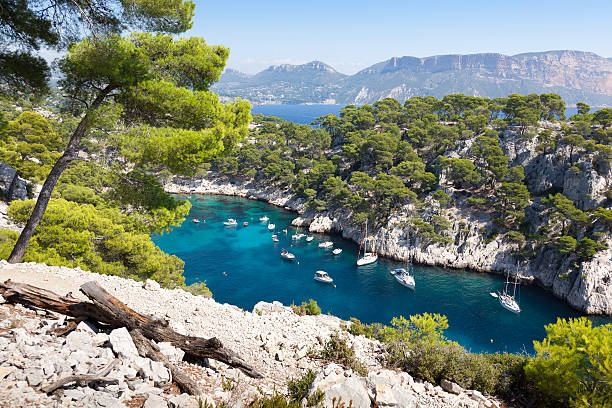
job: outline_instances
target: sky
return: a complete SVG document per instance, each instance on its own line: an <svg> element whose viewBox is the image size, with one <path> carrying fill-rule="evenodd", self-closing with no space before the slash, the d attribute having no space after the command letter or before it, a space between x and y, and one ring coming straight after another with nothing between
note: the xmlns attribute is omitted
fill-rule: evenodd
<svg viewBox="0 0 612 408"><path fill-rule="evenodd" d="M342 73L352 74L362 69L395 56L427 57L432 55L495 52L511 55L526 52L566 49L590 51L605 57L612 57L612 0L487 0L420 0L351 0L194 0L196 7L193 28L186 34L204 37L209 44L219 44L231 48L227 66L248 73L256 73L271 65L286 64L300 64L315 60L324 61Z"/></svg>

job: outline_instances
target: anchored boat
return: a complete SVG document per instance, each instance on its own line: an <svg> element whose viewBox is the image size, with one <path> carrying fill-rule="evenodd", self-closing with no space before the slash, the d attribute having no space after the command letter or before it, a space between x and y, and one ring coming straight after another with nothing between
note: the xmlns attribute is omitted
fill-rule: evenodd
<svg viewBox="0 0 612 408"><path fill-rule="evenodd" d="M360 246L357 262L357 266L361 266L369 264L376 262L378 258L378 254L374 252L367 252L367 219L366 219L364 232L362 239L362 243L364 246L364 253L363 257L359 258L359 255L361 251L361 243Z"/></svg>
<svg viewBox="0 0 612 408"><path fill-rule="evenodd" d="M327 273L327 272L321 270L317 270L319 271L316 271L314 276L314 280L324 283L331 283L334 281L333 280Z"/></svg>

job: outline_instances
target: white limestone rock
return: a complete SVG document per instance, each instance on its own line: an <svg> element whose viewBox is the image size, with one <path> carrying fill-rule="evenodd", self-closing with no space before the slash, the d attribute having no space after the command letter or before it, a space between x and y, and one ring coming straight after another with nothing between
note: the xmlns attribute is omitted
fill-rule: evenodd
<svg viewBox="0 0 612 408"><path fill-rule="evenodd" d="M125 327L112 330L109 336L110 343L113 350L119 357L124 358L138 357L138 352L128 331Z"/></svg>

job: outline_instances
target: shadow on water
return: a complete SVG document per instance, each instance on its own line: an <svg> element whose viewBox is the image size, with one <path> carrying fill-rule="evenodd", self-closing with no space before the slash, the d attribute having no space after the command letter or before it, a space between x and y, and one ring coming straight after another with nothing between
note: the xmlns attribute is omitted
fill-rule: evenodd
<svg viewBox="0 0 612 408"><path fill-rule="evenodd" d="M295 243L290 237L297 232L308 233L306 229L289 226L296 214L264 203L235 197L213 196L187 196L193 205L187 221L170 233L153 237L154 242L165 251L176 255L185 261L185 276L188 284L198 281L206 282L217 301L230 303L249 310L259 301L280 301L284 304L299 303L310 298L316 299L324 313L331 313L345 319L356 317L364 322L389 323L393 317L427 312L445 314L451 327L446 331L447 336L474 351L533 351L532 341L545 337L544 326L560 317L576 317L582 315L551 294L535 286L521 286L521 311L519 315L504 310L489 293L503 288L504 276L426 266L415 266L416 291L412 291L398 284L389 271L402 266L399 262L381 258L376 263L361 267L355 265L358 249L357 245L336 235L313 234L315 239L309 243L303 239ZM334 285L325 285L313 280L315 270L326 270L334 280ZM343 252L334 256L329 249L319 249L318 243L329 240ZM295 261L285 261L279 256L282 247L296 255ZM276 226L275 231L269 231L266 222L258 221L265 213ZM238 225L228 228L222 224L229 218L237 219ZM192 223L191 218L207 219L205 223ZM592 318L597 323L610 322L604 318ZM271 234L277 234L279 242L272 242Z"/></svg>

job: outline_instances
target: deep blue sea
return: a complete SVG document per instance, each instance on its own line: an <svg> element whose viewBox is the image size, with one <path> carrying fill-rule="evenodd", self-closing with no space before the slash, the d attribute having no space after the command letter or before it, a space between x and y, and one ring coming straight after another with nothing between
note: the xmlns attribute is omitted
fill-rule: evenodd
<svg viewBox="0 0 612 408"><path fill-rule="evenodd" d="M176 255L185 261L185 275L188 283L199 281L206 282L218 302L226 302L250 310L260 300L269 301L278 300L284 304L299 303L311 298L316 300L324 313L331 313L345 319L355 317L366 323L376 322L389 323L392 318L426 312L447 315L450 325L446 335L473 351L486 351L533 352L532 341L545 337L544 325L556 321L557 317L576 317L580 314L552 295L537 287L523 285L520 290L521 315L517 315L503 309L489 293L503 288L504 277L467 271L423 266L415 266L416 290L412 291L398 284L389 271L402 265L396 262L380 258L377 263L362 267L356 267L357 245L338 236L314 234L316 239L308 243L303 239L297 243L292 243L291 236L297 230L289 224L296 214L261 202L232 197L216 196L186 195L193 205L187 221L170 233L152 238L162 250ZM314 272L320 269L327 271L334 280L334 286L313 281ZM257 220L265 214L275 225L280 242L274 243L266 224ZM318 249L318 242L332 240L335 248L343 248L341 255L334 256L330 250ZM296 254L296 262L287 262L279 257L282 247ZM238 226L227 227L222 224L228 218L236 218ZM593 318L598 323L610 321L602 318ZM193 217L206 222L192 223Z"/></svg>
<svg viewBox="0 0 612 408"><path fill-rule="evenodd" d="M272 104L270 105L261 105L252 107L252 113L259 114L263 114L267 116L275 116L299 124L311 124L316 118L330 114L338 114L344 105L319 104L311 105L296 105ZM566 108L566 118L577 113L577 108ZM591 111L592 113L600 108L593 107Z"/></svg>

